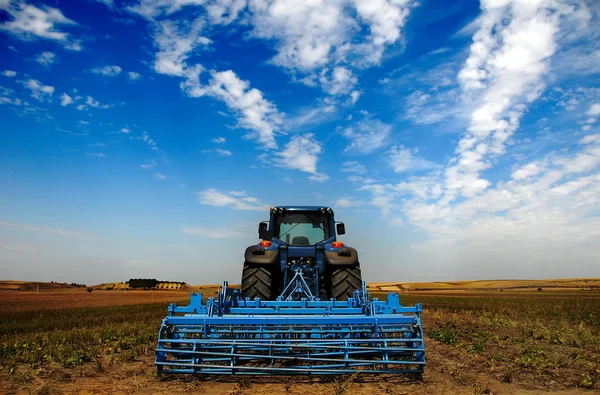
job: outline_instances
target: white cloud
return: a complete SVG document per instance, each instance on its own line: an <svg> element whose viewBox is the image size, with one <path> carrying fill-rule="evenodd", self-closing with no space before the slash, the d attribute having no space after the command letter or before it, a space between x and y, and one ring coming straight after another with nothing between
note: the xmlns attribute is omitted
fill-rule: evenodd
<svg viewBox="0 0 600 395"><path fill-rule="evenodd" d="M216 149L217 154L221 156L231 156L233 155L231 151L223 149Z"/></svg>
<svg viewBox="0 0 600 395"><path fill-rule="evenodd" d="M362 202L358 201L352 197L341 197L335 201L334 206L337 208L347 208L360 206Z"/></svg>
<svg viewBox="0 0 600 395"><path fill-rule="evenodd" d="M592 116L600 116L600 103L595 103L593 104L592 104L587 112L587 115Z"/></svg>
<svg viewBox="0 0 600 395"><path fill-rule="evenodd" d="M328 181L330 177L327 175L323 173L316 173L312 175L307 178L311 181L322 183Z"/></svg>
<svg viewBox="0 0 600 395"><path fill-rule="evenodd" d="M263 93L259 90L255 88L250 88L249 82L239 79L233 71L229 70L222 72L211 71L212 78L208 86L204 87L201 93L217 98L225 102L230 109L235 112L238 118L238 123L240 127L253 131L245 137L249 138L255 138L266 148L276 148L275 134L279 129L282 121L281 115L273 103L264 98Z"/></svg>
<svg viewBox="0 0 600 395"><path fill-rule="evenodd" d="M16 76L16 71L10 70L5 70L1 73L5 76L11 78Z"/></svg>
<svg viewBox="0 0 600 395"><path fill-rule="evenodd" d="M556 8L549 3L520 1L516 0L503 2L483 1L482 14L478 20L479 30L474 34L469 57L458 76L467 98L479 103L471 116L470 127L457 146L457 155L446 172L446 185L448 198L452 199L457 193L469 198L482 192L492 184L479 176L481 172L491 166L488 158L503 154L505 150L505 143L518 127L520 118L526 110L526 105L536 99L543 90L542 76L548 71L549 59L556 50L556 34L559 28L561 7Z"/></svg>
<svg viewBox="0 0 600 395"><path fill-rule="evenodd" d="M389 165L394 169L395 172L403 172L411 170L423 170L435 168L437 164L415 156L418 150L405 148L404 146L392 146L388 152Z"/></svg>
<svg viewBox="0 0 600 395"><path fill-rule="evenodd" d="M120 131L120 132L126 134L128 134L132 131L129 128L125 127L123 127Z"/></svg>
<svg viewBox="0 0 600 395"><path fill-rule="evenodd" d="M120 67L116 65L106 65L108 66L99 67L91 69L91 72L95 74L104 76L113 77L119 75L122 71L121 67Z"/></svg>
<svg viewBox="0 0 600 395"><path fill-rule="evenodd" d="M157 172L156 171L153 175L153 178L157 180L163 180L167 179L167 176L161 173Z"/></svg>
<svg viewBox="0 0 600 395"><path fill-rule="evenodd" d="M600 134L594 134L592 135L588 135L581 139L580 142L581 144L600 143Z"/></svg>
<svg viewBox="0 0 600 395"><path fill-rule="evenodd" d="M319 80L324 90L331 95L346 94L350 92L356 84L358 80L348 68L340 66L336 66L328 75L328 70L323 70L319 78ZM358 98L359 93L356 91L351 92L356 96L355 102Z"/></svg>
<svg viewBox="0 0 600 395"><path fill-rule="evenodd" d="M518 169L512 173L511 177L515 180L523 180L536 175L543 171L542 167L535 163L531 163Z"/></svg>
<svg viewBox="0 0 600 395"><path fill-rule="evenodd" d="M223 101L236 115L238 119L238 126L253 131L245 137L256 139L263 147L268 149L277 147L274 135L279 130L282 120L282 116L272 102L268 101L260 90L251 87L249 82L241 79L231 70L219 72L214 70L210 71L211 78L206 86L200 83L200 74L206 69L200 64L189 65L187 61L198 47L210 45L211 40L201 35L205 22L199 17L192 23L178 25L172 21L162 21L156 25L154 36L155 44L158 48L154 65L154 69L157 73L185 79L179 86L189 97L200 97L206 95Z"/></svg>
<svg viewBox="0 0 600 395"><path fill-rule="evenodd" d="M409 14L411 1L365 0L337 1L317 0L309 2L282 0L267 2L260 0L250 0L248 6L250 12L248 18L253 27L252 34L256 37L268 40L274 40L277 53L272 60L274 64L308 76L303 80L310 84L314 84L315 73L322 77L324 73L349 72L343 76L345 83L331 83L337 77L320 78L324 89L331 94L338 94L349 89L350 73L346 65L360 68L380 64L386 47L401 41L401 31ZM366 25L365 30L371 33L367 36L360 36L362 25Z"/></svg>
<svg viewBox="0 0 600 395"><path fill-rule="evenodd" d="M103 153L99 153L87 152L86 155L91 158L106 158L107 156Z"/></svg>
<svg viewBox="0 0 600 395"><path fill-rule="evenodd" d="M85 101L83 103L76 106L76 109L80 111L89 110L87 109L92 108L107 109L109 108L113 105L107 104L102 104L91 96L89 96L89 95L85 97ZM75 96L73 99L74 102L78 102L79 100L83 100L83 97L79 96Z"/></svg>
<svg viewBox="0 0 600 395"><path fill-rule="evenodd" d="M66 93L62 93L61 97L60 95L61 101L61 106L67 106L74 103L73 98Z"/></svg>
<svg viewBox="0 0 600 395"><path fill-rule="evenodd" d="M12 222L0 220L0 227L5 227L16 228L34 232L38 232L47 233L53 234L61 236L70 236L78 238L89 238L91 235L85 232L74 230L67 229L56 227L43 226Z"/></svg>
<svg viewBox="0 0 600 395"><path fill-rule="evenodd" d="M296 80L312 86L319 82L325 91L333 95L349 93L356 80L350 68L360 69L380 64L386 47L402 42L402 31L414 2L407 0L379 0L375 1L347 0L336 1L322 0L303 2L284 0L265 1L261 0L140 0L137 4L127 7L127 10L147 18L153 25L158 26L155 42L159 48L155 69L159 73L186 78L186 89L192 92L199 87L198 76L204 70L200 64L190 66L185 63L190 54L199 45L207 45L211 41L199 35L206 24L226 25L236 20L243 9L244 19L239 22L251 28L250 36L274 44L276 53L270 62L288 70L295 75L300 74ZM197 7L200 15L192 24L180 17L181 24L177 26L175 14L185 7ZM349 99L349 103L356 102L359 95L357 90ZM169 37L178 40L167 44ZM171 16L171 20L165 20L164 16Z"/></svg>
<svg viewBox="0 0 600 395"><path fill-rule="evenodd" d="M369 154L386 145L393 126L384 123L378 120L366 120L357 123L353 126L347 128L343 131L342 135L352 142L345 148L344 152L347 152L359 154Z"/></svg>
<svg viewBox="0 0 600 395"><path fill-rule="evenodd" d="M363 165L356 161L347 161L342 164L341 172L348 172L360 174L364 174L366 173L366 169Z"/></svg>
<svg viewBox="0 0 600 395"><path fill-rule="evenodd" d="M103 4L109 8L110 9L114 9L115 7L115 5L114 0L94 0L97 2Z"/></svg>
<svg viewBox="0 0 600 395"><path fill-rule="evenodd" d="M245 191L239 191L242 193L228 192L221 192L212 188L210 188L203 191L195 193L199 196L200 203L207 205L221 207L227 207L239 210L267 211L270 206L261 203L258 199L247 196Z"/></svg>
<svg viewBox="0 0 600 395"><path fill-rule="evenodd" d="M222 137L216 137L211 140L211 141L216 144L222 144L226 142L226 138Z"/></svg>
<svg viewBox="0 0 600 395"><path fill-rule="evenodd" d="M274 159L276 165L282 167L290 169L295 169L309 173L311 173L315 176L318 176L313 180L317 182L320 178L317 173L317 167L318 157L322 152L323 150L320 144L314 138L313 134L307 134L303 135L294 135L286 145L282 151L276 153L277 158Z"/></svg>
<svg viewBox="0 0 600 395"><path fill-rule="evenodd" d="M193 53L196 48L200 46L206 46L210 44L211 40L201 35L202 30L204 26L204 22L201 18L197 18L191 25L184 25L180 27L173 21L162 21L154 25L154 30L153 34L155 46L158 48L154 64L154 69L157 73L171 76L185 78L185 82L181 84L181 88L192 97L201 96L201 85L199 79L200 74L204 71L204 67L200 64L188 65L187 60Z"/></svg>
<svg viewBox="0 0 600 395"><path fill-rule="evenodd" d="M154 151L158 151L159 150L155 141L149 137L148 133L145 131L143 131L140 137L137 138L141 140L150 148L150 149Z"/></svg>
<svg viewBox="0 0 600 395"><path fill-rule="evenodd" d="M56 58L57 58L55 54L49 51L45 51L41 53L35 58L36 62L44 66L48 67L55 63L56 63Z"/></svg>
<svg viewBox="0 0 600 395"><path fill-rule="evenodd" d="M150 169L154 168L156 164L156 160L152 160L152 161L140 165L140 168L145 169Z"/></svg>
<svg viewBox="0 0 600 395"><path fill-rule="evenodd" d="M350 95L349 104L352 106L354 106L360 97L362 93L361 91L355 90L356 91L352 91Z"/></svg>
<svg viewBox="0 0 600 395"><path fill-rule="evenodd" d="M62 26L77 25L77 23L65 17L59 9L42 5L40 8L22 1L9 1L5 0L0 3L0 10L6 11L13 19L5 22L0 25L0 29L8 32L18 37L23 40L31 40L37 38L41 38L60 42L68 49L73 49L69 34L59 29Z"/></svg>
<svg viewBox="0 0 600 395"><path fill-rule="evenodd" d="M127 76L128 80L133 81L137 81L141 79L142 77L140 73L130 71L130 72L127 73Z"/></svg>
<svg viewBox="0 0 600 395"><path fill-rule="evenodd" d="M196 226L194 227L184 227L181 229L183 233L191 235L195 235L210 238L224 239L233 238L246 238L250 235L242 231L230 228L208 228Z"/></svg>
<svg viewBox="0 0 600 395"><path fill-rule="evenodd" d="M40 101L51 101L55 88L52 86L44 85L39 81L34 79L30 79L22 82L26 88L31 91L31 96L36 99Z"/></svg>

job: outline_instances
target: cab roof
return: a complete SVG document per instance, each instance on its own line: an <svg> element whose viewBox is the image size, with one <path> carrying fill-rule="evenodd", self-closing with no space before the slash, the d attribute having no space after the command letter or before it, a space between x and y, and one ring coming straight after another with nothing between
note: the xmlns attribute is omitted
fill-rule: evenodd
<svg viewBox="0 0 600 395"><path fill-rule="evenodd" d="M326 209L330 207L326 206L272 206L278 208L280 207L287 211L319 211L322 207Z"/></svg>

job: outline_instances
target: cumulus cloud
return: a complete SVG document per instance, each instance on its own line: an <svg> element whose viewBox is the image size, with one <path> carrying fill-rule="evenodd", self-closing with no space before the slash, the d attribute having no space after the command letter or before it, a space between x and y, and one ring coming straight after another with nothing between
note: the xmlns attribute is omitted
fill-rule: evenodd
<svg viewBox="0 0 600 395"><path fill-rule="evenodd" d="M415 155L418 151L415 149L409 149L402 146L392 146L388 152L388 156L389 162L388 162L395 172L403 172L413 170L423 170L435 168L437 165L432 162L419 157Z"/></svg>
<svg viewBox="0 0 600 395"><path fill-rule="evenodd" d="M536 175L540 173L544 169L535 163L531 163L518 169L512 173L511 177L516 180L523 180Z"/></svg>
<svg viewBox="0 0 600 395"><path fill-rule="evenodd" d="M503 2L483 1L478 31L474 34L469 56L458 77L466 95L479 103L471 115L471 121L467 132L458 144L456 157L446 172L446 186L450 200L458 193L469 198L480 193L492 184L487 180L480 177L481 172L490 167L489 157L504 154L506 142L518 127L520 118L526 110L526 106L538 97L543 89L542 77L548 71L549 59L557 49L556 37L559 27L562 7L555 7L548 2L525 2L516 0Z"/></svg>
<svg viewBox="0 0 600 395"><path fill-rule="evenodd" d="M211 141L216 144L222 144L226 142L226 138L222 137L216 137L211 140Z"/></svg>
<svg viewBox="0 0 600 395"><path fill-rule="evenodd" d="M249 82L241 80L232 70L221 72L211 71L212 78L208 85L202 89L202 93L219 99L226 103L229 108L236 114L239 126L252 131L245 137L257 140L264 148L277 148L275 134L280 128L282 121L282 117L273 103L266 99L261 91L255 88L251 88Z"/></svg>
<svg viewBox="0 0 600 395"><path fill-rule="evenodd" d="M153 174L153 178L157 180L164 180L168 178L167 176L162 173L158 172L156 172Z"/></svg>
<svg viewBox="0 0 600 395"><path fill-rule="evenodd" d="M318 156L322 153L323 149L319 142L315 139L313 134L306 134L304 135L297 135L293 136L282 151L276 153L277 158L274 160L277 166L303 171L317 176L313 181L320 181L323 177L317 175L317 168Z"/></svg>
<svg viewBox="0 0 600 395"><path fill-rule="evenodd" d="M243 210L266 211L268 210L270 206L262 203L256 198L248 196L245 191L240 191L222 192L212 188L210 188L203 191L196 192L201 204L220 207L227 207L238 210Z"/></svg>
<svg viewBox="0 0 600 395"><path fill-rule="evenodd" d="M156 164L156 160L152 160L148 162L140 165L140 168L145 169L150 169L154 168Z"/></svg>
<svg viewBox="0 0 600 395"><path fill-rule="evenodd" d="M277 147L275 134L280 128L282 117L273 103L266 99L261 91L255 88L251 88L249 82L241 79L232 70L222 71L210 71L210 79L207 84L201 84L199 75L206 69L200 64L188 65L188 59L198 47L210 45L211 40L201 35L205 22L199 18L192 23L179 25L172 21L162 21L158 23L154 33L154 41L158 49L153 69L158 73L175 77L179 77L184 80L180 85L181 89L191 97L209 96L223 101L236 116L238 120L238 126L251 131L246 137L252 139L256 139L263 147L268 149Z"/></svg>
<svg viewBox="0 0 600 395"><path fill-rule="evenodd" d="M52 86L44 85L39 81L34 79L30 79L22 82L25 87L31 91L31 97L32 97L40 101L51 101L55 88Z"/></svg>
<svg viewBox="0 0 600 395"><path fill-rule="evenodd" d="M34 60L38 63L44 66L48 67L55 63L56 63L57 57L55 54L49 51L44 51L37 55L35 59Z"/></svg>
<svg viewBox="0 0 600 395"><path fill-rule="evenodd" d="M106 65L108 66L104 66L91 69L91 72L95 74L104 76L113 77L119 75L122 71L121 67L120 67L116 65Z"/></svg>
<svg viewBox="0 0 600 395"><path fill-rule="evenodd" d="M17 71L9 70L5 70L2 72L2 76L3 75L10 78L15 77L17 73L15 72Z"/></svg>
<svg viewBox="0 0 600 395"><path fill-rule="evenodd" d="M262 0L179 0L175 1L153 0L142 0L127 7L127 11L140 15L159 27L160 32L154 39L178 36L182 41L171 45L160 45L158 60L162 69L161 73L185 77L191 90L198 86L197 77L203 70L201 65L185 66L185 61L196 46L211 43L199 34L206 25L227 25L235 21L243 10L244 20L239 22L250 29L250 36L274 44L276 53L270 62L291 72L296 80L312 86L319 84L331 95L350 94L349 103L355 103L359 96L359 91L350 91L357 81L352 69L360 69L380 64L386 48L402 42L402 31L414 2L407 0L343 0L339 1L321 0L306 2L283 0L266 1ZM199 8L204 16L198 17L194 23L181 23L181 28L176 25L177 14L182 8ZM187 33L181 34L187 28Z"/></svg>
<svg viewBox="0 0 600 395"><path fill-rule="evenodd" d="M217 154L221 156L231 156L233 155L231 151L223 149L216 149Z"/></svg>
<svg viewBox="0 0 600 395"><path fill-rule="evenodd" d="M344 152L360 154L369 154L387 145L388 143L388 138L391 132L392 126L384 123L378 120L367 120L356 123L356 124L345 129L342 133L343 136L350 140L350 144L345 148Z"/></svg>
<svg viewBox="0 0 600 395"><path fill-rule="evenodd" d="M360 206L361 202L352 197L340 197L342 198L338 198L333 205L337 208L347 208Z"/></svg>
<svg viewBox="0 0 600 395"><path fill-rule="evenodd" d="M74 102L81 102L76 107L77 110L82 111L89 110L90 108L107 109L112 106L109 104L102 104L97 100L93 97L88 94L85 98L81 96L75 96L73 99Z"/></svg>
<svg viewBox="0 0 600 395"><path fill-rule="evenodd" d="M69 105L74 103L74 102L73 98L66 93L62 93L60 97L61 99L61 106L65 107Z"/></svg>
<svg viewBox="0 0 600 395"><path fill-rule="evenodd" d="M279 0L269 2L249 0L248 7L250 12L249 19L253 28L252 33L254 37L275 41L277 54L272 58L272 63L307 76L304 81L314 85L315 74L321 76L319 80L326 91L331 94L346 93L354 82L349 69L342 64L359 68L380 64L385 47L400 42L402 31L410 12L411 1L366 0L336 1L319 0L310 2ZM371 33L367 36L360 36L361 25L365 25L366 30ZM323 79L323 75L329 73L334 75Z"/></svg>
<svg viewBox="0 0 600 395"><path fill-rule="evenodd" d="M600 103L595 103L593 104L592 104L587 112L587 115L592 116L600 116Z"/></svg>
<svg viewBox="0 0 600 395"><path fill-rule="evenodd" d="M62 44L65 48L73 50L81 50L80 46L77 48L75 41L71 40L69 33L62 31L62 27L77 25L77 23L63 15L59 9L42 5L39 7L29 4L22 0L14 1L9 1L5 0L0 2L0 9L7 13L11 18L0 25L0 29L10 33L23 40L32 40L38 38L56 41Z"/></svg>
<svg viewBox="0 0 600 395"><path fill-rule="evenodd" d="M127 73L127 76L128 80L132 81L136 81L140 80L142 76L139 73L130 71L130 72Z"/></svg>
<svg viewBox="0 0 600 395"><path fill-rule="evenodd" d="M366 172L366 167L356 161L347 161L342 164L341 172L348 172L360 174L365 174Z"/></svg>

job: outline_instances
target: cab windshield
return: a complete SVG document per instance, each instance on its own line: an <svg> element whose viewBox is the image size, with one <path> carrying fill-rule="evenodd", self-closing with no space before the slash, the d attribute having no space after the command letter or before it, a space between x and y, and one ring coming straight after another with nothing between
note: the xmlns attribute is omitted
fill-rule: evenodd
<svg viewBox="0 0 600 395"><path fill-rule="evenodd" d="M327 218L324 214L311 212L310 213L295 212L282 215L278 215L275 219L274 237L279 239L290 245L313 245L329 238L329 230L327 224Z"/></svg>

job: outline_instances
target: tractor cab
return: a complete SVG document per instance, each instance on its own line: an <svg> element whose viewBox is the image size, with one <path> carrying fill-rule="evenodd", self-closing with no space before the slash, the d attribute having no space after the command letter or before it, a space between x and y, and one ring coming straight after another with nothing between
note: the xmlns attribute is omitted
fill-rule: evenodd
<svg viewBox="0 0 600 395"><path fill-rule="evenodd" d="M340 222L336 225L332 209L328 207L306 206L301 207L271 207L270 212L270 221L259 223L259 237L263 240L270 240L275 239L289 246L302 246L332 243L336 241L336 234L341 235L345 233L345 229L344 224Z"/></svg>

